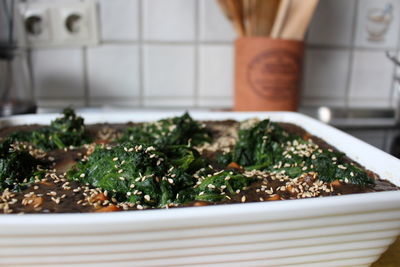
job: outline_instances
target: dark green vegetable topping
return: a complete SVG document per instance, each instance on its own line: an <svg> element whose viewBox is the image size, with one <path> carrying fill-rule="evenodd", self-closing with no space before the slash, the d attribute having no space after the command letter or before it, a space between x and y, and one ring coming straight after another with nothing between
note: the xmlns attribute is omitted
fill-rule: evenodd
<svg viewBox="0 0 400 267"><path fill-rule="evenodd" d="M29 152L21 150L14 150L9 141L4 141L0 146L0 191L7 189L14 191L19 191L27 186L34 181L35 172L37 171L37 165L42 163L30 155Z"/></svg>
<svg viewBox="0 0 400 267"><path fill-rule="evenodd" d="M26 142L36 147L47 151L57 149L62 149L71 146L79 146L91 142L85 129L83 118L77 116L71 108L68 108L63 111L63 116L52 121L50 126L46 126L33 131L20 131L12 134L7 138L12 142Z"/></svg>
<svg viewBox="0 0 400 267"><path fill-rule="evenodd" d="M318 179L327 182L332 182L336 180L341 180L346 182L365 186L374 183L364 170L352 164L348 163L343 153L338 152L328 149L322 149L310 140L304 140L300 137L296 135L287 133L279 125L268 120L264 120L247 129L241 129L239 132L239 139L232 153L224 156L231 159L247 169L255 169L273 172L283 172L291 178L299 177L302 173L316 172Z"/></svg>
<svg viewBox="0 0 400 267"><path fill-rule="evenodd" d="M305 140L301 137L287 132L278 124L267 119L252 124L244 123L238 133L238 140L230 152L215 151L211 149L200 156L198 145L204 145L202 149L207 149L207 143L212 141L210 130L193 119L186 113L181 116L133 126L126 129L116 143L98 146L67 172L66 177L103 190L113 201L126 202L137 207L162 207L185 204L196 201L221 202L228 201L243 190L260 181L261 187L253 190L256 195L262 191L279 200L281 191L289 194L288 198L318 196L321 190L329 194L333 188L331 183L337 180L362 186L371 186L374 182L364 170L350 162L343 153L320 147L311 140ZM33 182L39 174L38 165L44 164L27 152L16 148L20 144L26 142L45 151L65 148L71 146L78 147L91 142L82 118L76 115L72 109L65 109L62 117L56 119L48 126L32 131L22 131L12 134L0 144L0 190L8 189L18 191ZM302 185L305 181L309 187L314 186L313 191L302 190ZM246 199L246 195L242 194L243 203Z"/></svg>
<svg viewBox="0 0 400 267"><path fill-rule="evenodd" d="M242 175L225 172L213 174L197 151L186 146L170 146L161 151L152 146L135 144L130 141L114 147L104 147L98 146L88 159L80 163L68 173L68 177L103 189L120 201L127 201L132 203L154 207L162 207L168 204L182 204L196 200L217 201L225 197L222 192L233 193L237 190L249 185L252 180ZM201 173L209 177L203 177L198 186L196 177Z"/></svg>
<svg viewBox="0 0 400 267"><path fill-rule="evenodd" d="M129 141L144 144L150 144L162 148L171 145L191 145L195 146L211 140L210 134L206 129L206 128L191 118L189 114L185 113L183 116L160 120L152 123L146 123L136 126L128 128L124 133L119 142Z"/></svg>
<svg viewBox="0 0 400 267"><path fill-rule="evenodd" d="M203 180L201 182L197 188L196 186L196 194L195 199L197 200L217 202L221 201L231 196L236 194L238 190L243 190L253 182L258 179L247 177L241 174L227 171L221 171L221 172L210 175Z"/></svg>
<svg viewBox="0 0 400 267"><path fill-rule="evenodd" d="M120 201L126 201L158 207L178 201L176 195L183 190L191 187L194 183L193 177L188 173L198 166L202 166L201 159L196 151L190 148L182 146L177 146L171 147L169 152L174 154L174 158L167 158L166 154L152 146L137 144L131 142L127 142L113 147L97 147L87 160L80 163L72 170L67 174L71 179L78 180L106 190Z"/></svg>

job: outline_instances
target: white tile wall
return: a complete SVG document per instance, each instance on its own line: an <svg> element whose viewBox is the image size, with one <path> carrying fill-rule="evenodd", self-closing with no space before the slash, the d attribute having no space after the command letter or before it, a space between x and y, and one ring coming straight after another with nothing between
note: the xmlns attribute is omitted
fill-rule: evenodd
<svg viewBox="0 0 400 267"><path fill-rule="evenodd" d="M32 51L32 60L35 90L35 95L41 105L59 105L71 103L94 106L102 105L140 107L197 107L228 108L232 107L233 77L233 48L232 43L236 36L230 23L224 18L215 0L99 0L101 38L103 43L95 48L44 49ZM385 50L397 51L399 46L400 12L400 0L321 0L307 37L304 68L302 106L318 106L323 105L345 107L392 107L394 103L393 64L384 57ZM369 40L371 29L376 30L377 25L370 22L366 14L376 7L380 8L382 12L391 14L390 22L386 30L382 34L381 40ZM388 7L384 12L386 4L392 4L392 9Z"/></svg>
<svg viewBox="0 0 400 267"><path fill-rule="evenodd" d="M351 45L352 39L352 29L351 25L353 24L356 1L342 0L321 0L318 6L314 17L310 25L308 43L320 45L332 45L347 46Z"/></svg>
<svg viewBox="0 0 400 267"><path fill-rule="evenodd" d="M343 49L332 49L328 50L322 49L309 49L306 53L304 69L304 86L303 95L307 102L304 104L313 105L320 105L345 106L346 90L349 71L349 65L350 51Z"/></svg>
<svg viewBox="0 0 400 267"><path fill-rule="evenodd" d="M100 21L101 39L105 41L130 41L138 39L139 23L138 25L139 7L139 0L100 0Z"/></svg>
<svg viewBox="0 0 400 267"><path fill-rule="evenodd" d="M199 91L198 95L201 97L208 97L231 98L233 94L233 51L233 47L230 45L205 45L200 48L199 67Z"/></svg>
<svg viewBox="0 0 400 267"><path fill-rule="evenodd" d="M231 24L225 17L218 6L217 1L209 0L200 0L200 15L199 19L200 23L200 40L205 41L233 41L236 36L233 26Z"/></svg>
<svg viewBox="0 0 400 267"><path fill-rule="evenodd" d="M111 45L104 45L100 47L92 48L88 48L87 61L88 76L89 98L91 103L102 104L100 103L106 104L111 100L122 100L126 103L138 103L140 94L139 83L138 49L137 45L117 44Z"/></svg>
<svg viewBox="0 0 400 267"><path fill-rule="evenodd" d="M394 68L393 63L389 60L387 58L384 51L354 51L354 59L352 67L353 71L350 84L349 105L353 107L362 107L366 105L370 107L387 107L390 105L390 101L392 90L392 78L394 75Z"/></svg>
<svg viewBox="0 0 400 267"><path fill-rule="evenodd" d="M165 98L167 97L148 97L150 98L145 98L143 101L143 105L144 107L153 108L172 108L170 109L179 108L190 108L195 106L195 102L193 98L185 97Z"/></svg>
<svg viewBox="0 0 400 267"><path fill-rule="evenodd" d="M195 0L145 0L143 3L143 31L145 40L170 41L193 41L195 38Z"/></svg>
<svg viewBox="0 0 400 267"><path fill-rule="evenodd" d="M77 48L72 49L42 49L33 51L32 55L34 82L35 94L36 98L43 101L43 103L48 103L53 100L58 103L62 103L67 105L72 104L79 106L85 104L84 79L83 75L84 71L82 61L82 50Z"/></svg>
<svg viewBox="0 0 400 267"><path fill-rule="evenodd" d="M397 46L399 35L399 6L400 2L397 0L384 0L380 1L372 0L363 0L359 2L359 6L357 14L356 35L356 46L360 47L377 48L388 48L395 49Z"/></svg>
<svg viewBox="0 0 400 267"><path fill-rule="evenodd" d="M181 98L193 98L194 94L194 75L195 77L194 47L190 45L149 45L144 48L144 98L149 99L161 97L167 106L168 97L169 97L175 100Z"/></svg>

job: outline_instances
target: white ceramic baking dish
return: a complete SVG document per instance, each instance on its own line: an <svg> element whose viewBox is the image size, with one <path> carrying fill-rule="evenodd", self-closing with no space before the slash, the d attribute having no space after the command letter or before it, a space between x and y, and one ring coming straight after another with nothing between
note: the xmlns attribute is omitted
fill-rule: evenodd
<svg viewBox="0 0 400 267"><path fill-rule="evenodd" d="M378 258L395 239L400 232L400 191L392 191L310 199L186 208L93 214L4 215L0 215L0 265L5 266L132 266L178 266L182 265L201 266L368 266ZM197 119L214 120L234 119L241 120L252 117L269 118L273 120L298 124L311 133L322 138L377 174L400 186L400 160L340 131L301 114L288 112L264 113L192 112L192 116ZM132 113L109 113L83 114L87 123L108 122L147 121L180 114L168 112L136 112ZM0 120L0 126L37 123L47 124L58 115L17 116Z"/></svg>

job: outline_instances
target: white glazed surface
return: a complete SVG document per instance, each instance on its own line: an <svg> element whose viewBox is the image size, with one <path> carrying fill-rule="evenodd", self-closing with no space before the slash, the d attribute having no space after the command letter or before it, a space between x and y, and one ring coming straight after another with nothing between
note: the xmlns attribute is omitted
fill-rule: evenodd
<svg viewBox="0 0 400 267"><path fill-rule="evenodd" d="M369 266L392 243L400 232L400 191L393 191L309 199L173 209L167 210L152 210L98 214L5 215L0 215L0 266L105 266L111 264L119 266L177 266L181 265L204 266ZM400 186L400 161L393 157L349 135L301 114L286 112L260 113L192 112L193 118L206 120L243 119L254 117L264 118L268 117L275 121L289 122L297 124L316 136L320 137L372 171ZM131 121L149 121L180 114L180 112L154 112L114 113L82 113L87 124L102 122L117 123ZM38 123L47 124L58 115L41 115L16 116L0 120L0 126Z"/></svg>

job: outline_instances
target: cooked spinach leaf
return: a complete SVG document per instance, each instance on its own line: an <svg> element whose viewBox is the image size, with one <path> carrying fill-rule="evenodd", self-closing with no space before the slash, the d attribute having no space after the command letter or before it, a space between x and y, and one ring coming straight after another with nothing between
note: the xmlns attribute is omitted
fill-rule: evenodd
<svg viewBox="0 0 400 267"><path fill-rule="evenodd" d="M231 171L221 171L214 174L209 174L195 189L195 199L198 200L216 202L226 199L235 194L237 190L243 190L257 179L248 177L247 177L239 173L235 173Z"/></svg>
<svg viewBox="0 0 400 267"><path fill-rule="evenodd" d="M81 162L71 170L69 171L67 176L71 179L80 181L104 189L121 201L126 201L147 206L160 207L170 203L180 203L184 201L188 201L193 198L190 188L196 183L192 173L205 165L197 151L186 146L172 146L168 147L163 151L157 149L153 146L125 142L114 147L104 147L98 146L86 161Z"/></svg>
<svg viewBox="0 0 400 267"><path fill-rule="evenodd" d="M332 151L334 150L319 148L316 144L309 140L304 140L299 136L287 132L276 123L267 120L263 120L251 127L239 130L239 139L233 151L230 155L225 155L221 160L229 158L247 169L256 169L268 171L278 171L283 172L290 177L295 178L306 172L316 172L318 179L327 182L331 182L335 180L341 180L360 185L366 185L373 184L373 180L360 168L352 164L348 163L343 153Z"/></svg>
<svg viewBox="0 0 400 267"><path fill-rule="evenodd" d="M80 146L91 141L86 131L83 118L75 114L74 110L68 108L63 111L63 116L51 122L50 126L46 126L33 131L19 131L12 134L7 138L13 142L27 142L38 148L42 149L46 151L57 149L62 149L71 146Z"/></svg>
<svg viewBox="0 0 400 267"><path fill-rule="evenodd" d="M241 190L252 183L254 179L232 171L223 171L216 173L210 168L195 149L185 146L178 145L165 147L163 151L152 146L126 142L114 147L107 147L97 146L93 153L86 160L79 163L67 173L67 177L105 190L119 201L126 201L152 207L162 207L170 203L179 204L200 200L205 201L219 201L230 195L235 194L237 190Z"/></svg>
<svg viewBox="0 0 400 267"><path fill-rule="evenodd" d="M188 113L186 113L181 116L165 119L150 123L144 123L140 125L133 126L126 129L123 135L120 139L119 142L129 141L137 143L154 145L161 148L172 145L185 145L189 144L195 146L207 141L210 141L210 134L204 126L192 119Z"/></svg>
<svg viewBox="0 0 400 267"><path fill-rule="evenodd" d="M10 141L4 141L0 146L0 191L4 190L7 188L13 191L18 191L22 189L26 186L33 182L37 166L42 163L29 154L29 152L21 150L14 150L11 145Z"/></svg>

